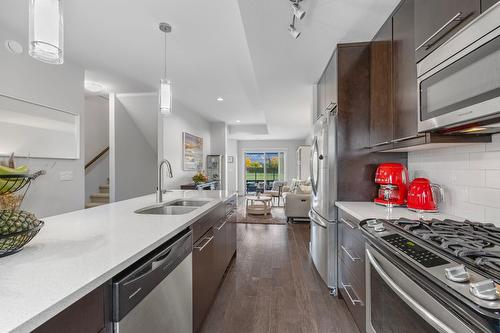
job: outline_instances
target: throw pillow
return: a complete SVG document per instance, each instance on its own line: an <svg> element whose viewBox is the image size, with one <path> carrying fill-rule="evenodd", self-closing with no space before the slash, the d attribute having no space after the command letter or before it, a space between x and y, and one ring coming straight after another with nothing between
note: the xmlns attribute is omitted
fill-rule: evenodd
<svg viewBox="0 0 500 333"><path fill-rule="evenodd" d="M312 186L310 185L300 185L299 187L301 192L304 194L310 194L312 191Z"/></svg>

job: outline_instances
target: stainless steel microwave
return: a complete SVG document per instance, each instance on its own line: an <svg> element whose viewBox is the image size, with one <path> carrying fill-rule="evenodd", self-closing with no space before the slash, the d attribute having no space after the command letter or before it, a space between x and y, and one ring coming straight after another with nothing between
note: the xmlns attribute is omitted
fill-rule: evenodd
<svg viewBox="0 0 500 333"><path fill-rule="evenodd" d="M473 133L472 126L477 126L500 117L500 3L497 3L462 29L423 60L417 64L418 100L419 119L418 124L419 132L460 129L469 130ZM488 129L484 127L476 127L479 131Z"/></svg>

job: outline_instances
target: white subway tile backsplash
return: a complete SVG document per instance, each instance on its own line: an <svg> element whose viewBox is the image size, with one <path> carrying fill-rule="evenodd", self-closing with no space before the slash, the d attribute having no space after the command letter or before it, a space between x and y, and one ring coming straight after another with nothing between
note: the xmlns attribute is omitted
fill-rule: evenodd
<svg viewBox="0 0 500 333"><path fill-rule="evenodd" d="M500 190L496 189L482 188L469 188L469 202L477 204L496 208L500 208Z"/></svg>
<svg viewBox="0 0 500 333"><path fill-rule="evenodd" d="M485 221L488 222L493 223L497 225L500 225L500 209L493 208L489 207L486 207L485 210Z"/></svg>
<svg viewBox="0 0 500 333"><path fill-rule="evenodd" d="M488 152L470 153L470 167L474 169L495 169L500 170L500 153L492 151Z"/></svg>
<svg viewBox="0 0 500 333"><path fill-rule="evenodd" d="M485 170L453 170L450 172L452 179L452 183L455 185L469 186L473 186L484 187L485 185Z"/></svg>
<svg viewBox="0 0 500 333"><path fill-rule="evenodd" d="M485 186L487 187L500 189L500 170L486 170L485 173Z"/></svg>
<svg viewBox="0 0 500 333"><path fill-rule="evenodd" d="M445 191L445 201L440 208L441 212L458 216L481 222L492 222L500 227L500 134L492 136L492 143L471 145L424 151L410 152L408 156L408 166L411 179L418 177L427 177L434 183L442 185Z"/></svg>
<svg viewBox="0 0 500 333"><path fill-rule="evenodd" d="M458 216L474 221L484 221L485 217L485 211L483 207L473 204L464 202L460 202L455 205L454 215Z"/></svg>

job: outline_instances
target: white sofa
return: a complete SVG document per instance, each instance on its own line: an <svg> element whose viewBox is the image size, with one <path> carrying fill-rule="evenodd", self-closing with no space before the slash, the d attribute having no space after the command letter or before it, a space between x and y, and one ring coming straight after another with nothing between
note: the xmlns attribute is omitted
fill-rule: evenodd
<svg viewBox="0 0 500 333"><path fill-rule="evenodd" d="M287 218L287 222L289 221L293 223L296 219L304 220L308 220L308 214L310 209L311 203L311 193L310 182L308 181L293 180L289 192L283 194L285 203L285 214Z"/></svg>

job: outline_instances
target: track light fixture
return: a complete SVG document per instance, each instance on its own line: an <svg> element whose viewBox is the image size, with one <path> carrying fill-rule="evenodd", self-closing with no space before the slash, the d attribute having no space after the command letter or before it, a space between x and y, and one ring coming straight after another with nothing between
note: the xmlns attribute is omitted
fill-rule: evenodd
<svg viewBox="0 0 500 333"><path fill-rule="evenodd" d="M299 4L302 0L288 0L291 2L292 10L293 10L292 23L289 25L288 30L291 36L295 39L296 39L300 36L300 32L296 30L295 25L295 21L296 19L301 20L303 19L306 13L306 11L301 8Z"/></svg>
<svg viewBox="0 0 500 333"><path fill-rule="evenodd" d="M300 36L300 32L295 29L294 22L289 26L289 28L288 29L291 36L295 39L296 39Z"/></svg>
<svg viewBox="0 0 500 333"><path fill-rule="evenodd" d="M298 3L293 3L292 6L293 12L295 17L300 20L303 19L306 13L304 10L302 10Z"/></svg>

